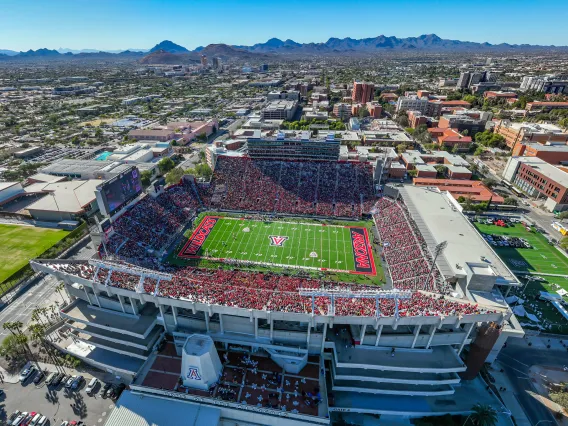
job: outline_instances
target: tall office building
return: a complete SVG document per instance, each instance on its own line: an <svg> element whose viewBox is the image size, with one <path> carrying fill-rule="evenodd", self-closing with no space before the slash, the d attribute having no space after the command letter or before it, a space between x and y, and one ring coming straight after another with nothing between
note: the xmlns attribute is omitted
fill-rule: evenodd
<svg viewBox="0 0 568 426"><path fill-rule="evenodd" d="M457 82L457 88L464 88L468 87L470 79L471 74L468 72L462 72Z"/></svg>
<svg viewBox="0 0 568 426"><path fill-rule="evenodd" d="M202 55L201 58L201 65L205 67L208 65L207 55L206 57L206 55Z"/></svg>
<svg viewBox="0 0 568 426"><path fill-rule="evenodd" d="M220 59L217 57L213 57L212 60L212 66L215 70L216 69L220 68Z"/></svg>
<svg viewBox="0 0 568 426"><path fill-rule="evenodd" d="M373 100L374 94L374 85L371 83L358 82L354 82L353 86L352 97L352 101L355 103L365 103L369 102Z"/></svg>

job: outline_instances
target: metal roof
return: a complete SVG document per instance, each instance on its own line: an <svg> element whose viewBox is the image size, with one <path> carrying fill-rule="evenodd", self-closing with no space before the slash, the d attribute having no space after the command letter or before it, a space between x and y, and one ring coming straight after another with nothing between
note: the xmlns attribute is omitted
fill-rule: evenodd
<svg viewBox="0 0 568 426"><path fill-rule="evenodd" d="M169 426L173 425L196 426L215 426L219 424L221 411L217 408L180 400L154 396L147 394L141 394L126 390L123 393L117 403L115 408L109 416L105 426Z"/></svg>

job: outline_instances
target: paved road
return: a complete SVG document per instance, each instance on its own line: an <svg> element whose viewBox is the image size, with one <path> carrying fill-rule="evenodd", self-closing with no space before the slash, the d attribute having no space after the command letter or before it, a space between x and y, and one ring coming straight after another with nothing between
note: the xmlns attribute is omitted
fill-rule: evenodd
<svg viewBox="0 0 568 426"><path fill-rule="evenodd" d="M536 425L539 421L543 421L541 424L548 422L556 423L552 415L547 408L531 395L536 392L531 383L528 373L531 366L536 365L541 365L561 367L567 364L568 357L566 351L528 347L524 339L509 339L506 348L502 349L498 357L500 362L503 367L508 378L514 387L513 391L517 399L523 408L532 425Z"/></svg>
<svg viewBox="0 0 568 426"><path fill-rule="evenodd" d="M38 278L28 286L27 290L18 295L0 311L0 343L10 331L5 331L1 326L6 322L20 321L25 325L30 321L33 310L38 306L51 302L52 304L56 302L62 303L61 297L54 292L58 282L52 275ZM89 259L94 253L90 239L88 239L65 257L72 259Z"/></svg>

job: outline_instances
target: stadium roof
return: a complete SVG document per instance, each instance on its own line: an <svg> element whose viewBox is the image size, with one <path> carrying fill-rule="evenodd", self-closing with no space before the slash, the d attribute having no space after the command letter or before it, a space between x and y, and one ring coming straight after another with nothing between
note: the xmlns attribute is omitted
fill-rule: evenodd
<svg viewBox="0 0 568 426"><path fill-rule="evenodd" d="M103 182L103 180L86 180L82 181L70 181L48 184L43 187L43 192L48 192L49 194L27 207L28 210L55 211L74 213L78 213L82 212L83 208L95 200L95 188Z"/></svg>
<svg viewBox="0 0 568 426"><path fill-rule="evenodd" d="M518 283L517 279L490 246L477 231L470 222L452 203L445 192L441 192L436 188L427 187L405 186L400 192L410 211L431 249L437 244L446 241L448 245L439 259L443 258L439 268L444 275L461 276L465 273L465 267L471 264L486 264L489 269L483 271L477 266L472 267L475 273L483 275L492 273L509 282ZM435 241L427 241L431 237ZM480 261L483 257L487 261ZM425 225L426 229L422 229Z"/></svg>
<svg viewBox="0 0 568 426"><path fill-rule="evenodd" d="M173 425L196 426L206 425L209 426L218 426L221 415L220 409L190 402L172 399L157 397L147 394L142 395L126 390L123 393L109 416L105 426L169 426Z"/></svg>
<svg viewBox="0 0 568 426"><path fill-rule="evenodd" d="M79 172L86 173L95 173L114 163L110 161L84 160L64 159L47 166L41 169L41 173L51 174L66 173L75 173Z"/></svg>

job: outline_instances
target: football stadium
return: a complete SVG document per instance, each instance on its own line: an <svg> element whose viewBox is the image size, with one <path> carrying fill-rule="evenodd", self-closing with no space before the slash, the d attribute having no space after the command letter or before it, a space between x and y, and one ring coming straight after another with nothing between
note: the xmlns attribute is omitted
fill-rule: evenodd
<svg viewBox="0 0 568 426"><path fill-rule="evenodd" d="M378 162L292 160L288 158L254 159L246 155L218 157L210 182L201 182L186 174L178 184L141 191L135 169L100 186L97 197L107 217L92 233L92 240L99 245L98 257L88 260L32 260L34 270L51 274L63 282L73 302L61 310L62 325L57 331L57 347L91 365L113 373L131 384L118 414L165 400L201 409L211 425L226 422L271 425L329 424L334 413L381 414L413 417L471 413L472 402L496 403L477 374L485 362L492 362L508 337L523 337L522 329L500 294L520 285L512 272L457 207L454 198L434 188L379 186L381 166ZM359 285L358 277L384 275L382 284ZM111 184L114 190L111 203L105 198Z"/></svg>

